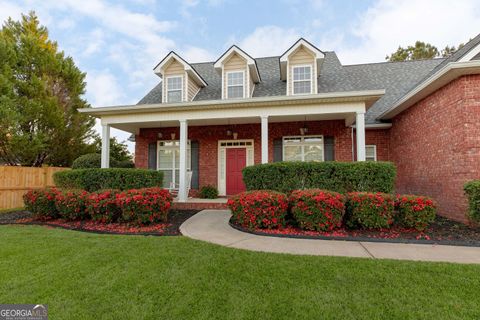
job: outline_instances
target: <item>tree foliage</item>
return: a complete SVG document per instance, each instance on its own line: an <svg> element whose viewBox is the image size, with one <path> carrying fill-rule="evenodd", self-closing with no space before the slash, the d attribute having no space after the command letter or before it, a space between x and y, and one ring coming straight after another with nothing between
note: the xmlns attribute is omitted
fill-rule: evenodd
<svg viewBox="0 0 480 320"><path fill-rule="evenodd" d="M90 106L82 97L85 92L85 75L76 66L71 57L66 57L63 52L58 50L57 43L49 39L48 29L42 26L34 12L28 14L22 16L20 21L15 21L10 18L5 22L0 32L0 103L0 159L7 164L13 165L40 166L44 164L59 166L69 166L75 158L84 153L91 152L93 147L86 142L92 138L94 119L79 113L78 109Z"/></svg>
<svg viewBox="0 0 480 320"><path fill-rule="evenodd" d="M408 46L405 48L399 46L396 52L386 56L386 60L394 62L403 61L408 61L426 59L431 59L439 57L447 57L451 55L456 51L461 48L465 44L460 44L457 49L455 46L447 46L440 51L434 46L428 43L420 41L416 41L414 46Z"/></svg>
<svg viewBox="0 0 480 320"><path fill-rule="evenodd" d="M133 158L131 154L128 150L128 147L124 140L120 142L114 137L110 139L110 158L115 160L119 162L128 161L132 161ZM95 149L94 152L100 154L101 154L101 138L98 136L96 136L93 143Z"/></svg>

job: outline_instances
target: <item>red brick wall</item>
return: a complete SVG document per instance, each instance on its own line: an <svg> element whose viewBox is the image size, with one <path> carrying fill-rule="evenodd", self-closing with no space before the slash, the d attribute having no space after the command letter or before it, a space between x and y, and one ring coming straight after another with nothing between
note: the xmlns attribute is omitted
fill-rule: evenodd
<svg viewBox="0 0 480 320"><path fill-rule="evenodd" d="M217 185L218 140L229 140L233 138L226 134L228 128L238 132L238 139L254 139L254 163L261 163L261 130L260 123L231 126L208 126L204 127L190 126L188 130L189 139L199 141L199 173L200 185ZM352 161L351 129L346 127L343 120L337 121L315 121L307 122L308 135L322 135L335 137L335 160L340 161ZM154 128L150 129L141 129L140 134L136 136L135 153L135 162L137 168L148 168L148 144L157 140L158 133L162 131L163 139L170 139L171 133L175 133L177 140L179 136L179 128ZM301 134L299 130L305 124L302 122L286 122L282 123L269 123L269 161L273 161L273 140L285 136ZM367 144L377 144L378 160L388 160L388 141L385 130L373 130L367 132L366 138Z"/></svg>
<svg viewBox="0 0 480 320"><path fill-rule="evenodd" d="M463 184L468 180L480 177L480 74L462 77L450 83L408 109L393 119L393 125L390 131L390 158L397 166L397 192L428 195L436 199L439 205L439 213L457 220L466 221L466 200L463 193Z"/></svg>

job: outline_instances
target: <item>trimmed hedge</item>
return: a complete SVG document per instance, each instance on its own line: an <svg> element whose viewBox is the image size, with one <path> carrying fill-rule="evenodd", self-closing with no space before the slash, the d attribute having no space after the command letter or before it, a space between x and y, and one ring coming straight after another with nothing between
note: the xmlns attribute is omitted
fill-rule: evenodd
<svg viewBox="0 0 480 320"><path fill-rule="evenodd" d="M355 192L347 194L346 216L345 218L347 226L351 228L374 229L379 229L388 228L394 223L394 198L390 194L378 193Z"/></svg>
<svg viewBox="0 0 480 320"><path fill-rule="evenodd" d="M97 153L91 153L89 154L85 154L79 157L73 161L71 168L74 169L78 169L101 168L101 155ZM109 168L134 168L134 164L131 160L118 161L110 157L110 161Z"/></svg>
<svg viewBox="0 0 480 320"><path fill-rule="evenodd" d="M279 162L266 164L262 164L246 167L243 171L243 179L248 190L273 190L288 193L294 190L303 189L320 189L329 190L341 193L354 192L375 192L392 193L394 188L394 183L396 175L396 168L393 163L387 162L338 162L328 161L326 162Z"/></svg>
<svg viewBox="0 0 480 320"><path fill-rule="evenodd" d="M285 219L288 209L288 200L285 194L273 191L265 190L244 192L229 199L227 203L232 213L232 221L242 226L250 229L261 228L269 228L267 229L277 228L285 224Z"/></svg>
<svg viewBox="0 0 480 320"><path fill-rule="evenodd" d="M480 180L472 180L474 181L467 182L464 186L464 191L468 199L469 208L468 213L469 218L474 222L479 223L480 221Z"/></svg>
<svg viewBox="0 0 480 320"><path fill-rule="evenodd" d="M161 187L163 180L163 173L159 171L142 169L109 168L111 169L79 169L56 172L53 177L57 187L67 189L81 189L91 192L100 190L111 189L126 190L153 187Z"/></svg>
<svg viewBox="0 0 480 320"><path fill-rule="evenodd" d="M202 186L199 192L199 197L205 199L214 199L218 198L218 190L216 187L209 185L205 185L207 186Z"/></svg>
<svg viewBox="0 0 480 320"><path fill-rule="evenodd" d="M341 227L345 209L345 197L338 193L324 190L314 189L308 190L297 190L292 192L289 198L291 212L294 218L298 223L300 228L307 230L327 231L331 231L337 228Z"/></svg>
<svg viewBox="0 0 480 320"><path fill-rule="evenodd" d="M436 214L436 206L433 200L429 197L412 195L398 195L395 202L395 207L397 212L395 219L398 224L408 228L414 228L420 231L424 230L434 221Z"/></svg>

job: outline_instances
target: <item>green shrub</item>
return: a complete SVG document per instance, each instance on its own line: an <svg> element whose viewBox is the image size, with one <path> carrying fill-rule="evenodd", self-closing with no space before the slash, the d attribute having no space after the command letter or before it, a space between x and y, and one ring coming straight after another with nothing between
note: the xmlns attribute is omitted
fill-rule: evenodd
<svg viewBox="0 0 480 320"><path fill-rule="evenodd" d="M96 153L91 153L89 154L85 154L79 157L73 161L71 168L74 169L101 168L101 155ZM118 162L114 159L110 159L110 167L116 167L118 166Z"/></svg>
<svg viewBox="0 0 480 320"><path fill-rule="evenodd" d="M468 214L469 218L474 222L480 222L480 180L472 180L474 181L467 182L464 186L464 191L467 196L469 205Z"/></svg>
<svg viewBox="0 0 480 320"><path fill-rule="evenodd" d="M206 185L206 186L201 187L199 194L200 198L207 199L214 199L218 198L218 191L216 187L210 185Z"/></svg>
<svg viewBox="0 0 480 320"><path fill-rule="evenodd" d="M95 191L109 189L114 189L123 190L162 186L163 177L163 173L159 171L142 169L109 168L111 169L81 169L61 171L54 174L54 180L57 187L68 189L82 189L90 192Z"/></svg>
<svg viewBox="0 0 480 320"><path fill-rule="evenodd" d="M58 218L59 214L55 204L55 199L59 192L56 188L47 188L46 189L30 190L24 194L23 198L26 209L31 212L36 216L40 218Z"/></svg>
<svg viewBox="0 0 480 320"><path fill-rule="evenodd" d="M118 160L117 165L111 167L120 168L134 168L135 166L133 161L129 160L122 160L124 161L119 161Z"/></svg>
<svg viewBox="0 0 480 320"><path fill-rule="evenodd" d="M285 224L285 217L288 210L288 200L285 194L267 190L263 190L259 191L251 191L241 193L229 199L227 203L232 213L232 221L242 226L250 229L261 228L277 228Z"/></svg>
<svg viewBox="0 0 480 320"><path fill-rule="evenodd" d="M389 228L394 222L393 216L394 210L394 200L392 196L388 194L380 193L356 192L348 193L347 197L346 214L346 225L351 228L376 229Z"/></svg>
<svg viewBox="0 0 480 320"><path fill-rule="evenodd" d="M88 201L89 193L83 190L66 190L61 192L56 196L55 200L55 204L61 218L68 220L86 220L90 218L89 214L87 210Z"/></svg>
<svg viewBox="0 0 480 320"><path fill-rule="evenodd" d="M409 228L414 228L420 231L424 230L434 221L436 213L436 207L434 202L431 198L423 196L407 195L398 195L395 202L395 206L397 213L395 217L395 221L402 226Z"/></svg>
<svg viewBox="0 0 480 320"><path fill-rule="evenodd" d="M248 190L274 190L287 193L294 190L309 189L318 189L329 190L341 193L352 192L377 192L392 193L396 174L396 169L392 162L329 162L279 162L266 164L262 164L246 167L243 171L243 179Z"/></svg>
<svg viewBox="0 0 480 320"><path fill-rule="evenodd" d="M343 217L345 212L345 197L339 193L316 189L310 189L308 190L296 190L291 193L289 199L292 215L298 223L300 228L308 230L330 231L341 226Z"/></svg>

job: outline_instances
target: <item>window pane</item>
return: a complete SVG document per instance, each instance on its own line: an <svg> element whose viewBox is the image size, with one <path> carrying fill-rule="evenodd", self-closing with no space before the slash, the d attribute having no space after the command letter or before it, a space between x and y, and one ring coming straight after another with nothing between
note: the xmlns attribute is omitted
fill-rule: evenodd
<svg viewBox="0 0 480 320"><path fill-rule="evenodd" d="M300 161L302 160L301 149L303 147L299 146L284 146L284 161Z"/></svg>
<svg viewBox="0 0 480 320"><path fill-rule="evenodd" d="M174 91L168 91L167 100L167 102L181 102L182 97L182 93L181 90L178 90Z"/></svg>
<svg viewBox="0 0 480 320"><path fill-rule="evenodd" d="M309 66L305 66L301 67L295 67L293 68L293 72L294 80L311 80L311 67Z"/></svg>
<svg viewBox="0 0 480 320"><path fill-rule="evenodd" d="M159 151L159 168L161 169L172 168L173 166L173 150L169 150L161 149Z"/></svg>
<svg viewBox="0 0 480 320"><path fill-rule="evenodd" d="M294 94L307 94L311 93L311 81L298 81L294 82Z"/></svg>
<svg viewBox="0 0 480 320"><path fill-rule="evenodd" d="M376 150L375 145L367 145L365 149L366 151L366 161L375 161L376 159Z"/></svg>
<svg viewBox="0 0 480 320"><path fill-rule="evenodd" d="M163 182L163 188L170 188L171 182L173 181L172 178L172 170L159 170L164 173Z"/></svg>
<svg viewBox="0 0 480 320"><path fill-rule="evenodd" d="M244 81L243 80L243 72L235 72L233 73L228 73L227 76L227 82L228 86L243 86Z"/></svg>
<svg viewBox="0 0 480 320"><path fill-rule="evenodd" d="M318 162L323 161L323 149L321 145L307 145L305 146L304 147L304 154L305 152L304 159L306 161L314 161Z"/></svg>
<svg viewBox="0 0 480 320"><path fill-rule="evenodd" d="M170 90L181 90L182 88L182 77L173 77L171 78L167 78L167 89Z"/></svg>
<svg viewBox="0 0 480 320"><path fill-rule="evenodd" d="M243 98L243 86L230 86L229 85L227 94L228 98Z"/></svg>

